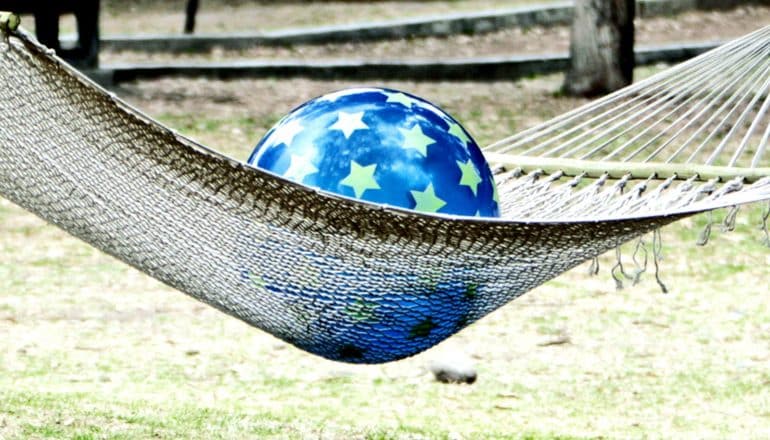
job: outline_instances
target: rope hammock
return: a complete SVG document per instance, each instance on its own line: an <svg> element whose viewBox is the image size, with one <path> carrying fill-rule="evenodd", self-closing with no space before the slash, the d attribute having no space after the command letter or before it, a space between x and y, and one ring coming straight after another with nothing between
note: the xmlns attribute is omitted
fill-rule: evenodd
<svg viewBox="0 0 770 440"><path fill-rule="evenodd" d="M0 194L79 238L175 288L309 352L331 359L361 363L389 362L425 350L529 290L583 262L674 221L700 212L770 199L770 163L768 156L770 89L770 26L599 100L490 146L485 152L497 168L501 220L430 215L366 203L310 189L220 155L170 130L89 81L4 18L0 20Z"/></svg>

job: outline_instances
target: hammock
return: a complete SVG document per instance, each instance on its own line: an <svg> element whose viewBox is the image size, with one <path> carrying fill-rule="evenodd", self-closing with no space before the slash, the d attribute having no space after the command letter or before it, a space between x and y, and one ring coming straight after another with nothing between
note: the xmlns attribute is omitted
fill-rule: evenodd
<svg viewBox="0 0 770 440"><path fill-rule="evenodd" d="M493 145L486 150L491 161L505 166L497 175L502 219L483 219L424 214L357 201L307 188L218 154L170 130L98 87L5 20L0 28L0 194L81 239L173 287L307 351L330 359L359 363L387 362L412 355L432 346L541 283L612 248L682 218L701 212L770 199L770 170L767 158L770 73L770 26L579 109Z"/></svg>

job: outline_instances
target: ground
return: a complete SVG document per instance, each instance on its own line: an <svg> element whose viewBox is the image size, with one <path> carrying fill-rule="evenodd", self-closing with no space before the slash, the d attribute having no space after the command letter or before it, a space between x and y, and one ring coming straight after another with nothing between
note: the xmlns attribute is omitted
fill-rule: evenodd
<svg viewBox="0 0 770 440"><path fill-rule="evenodd" d="M101 57L102 62L143 62L167 60L221 60L227 58L249 59L272 58L316 60L330 58L367 59L415 59L438 58L445 59L475 57L505 56L527 54L563 53L569 50L569 26L542 27L542 25L523 29L513 28L476 36L460 35L447 38L423 38L378 42L317 45L297 45L285 47L257 47L241 51L226 51L218 48L206 53L148 54L144 52L119 52L105 51ZM693 11L669 17L660 17L636 20L635 39L638 46L662 45L683 42L706 42L735 38L763 26L770 21L770 6L744 6L730 11L716 12Z"/></svg>
<svg viewBox="0 0 770 440"><path fill-rule="evenodd" d="M734 232L722 233L717 225L707 247L694 246L709 217L690 218L663 229L664 255L661 275L671 292L663 295L649 272L640 284L617 291L609 272L615 256L602 257L600 275L590 278L585 265L561 276L495 312L429 352L399 362L376 366L350 366L313 357L189 298L91 248L6 201L0 200L0 439L91 438L370 438L761 438L770 437L770 306L767 296L770 273L770 248L763 244L760 206L742 210ZM281 79L222 81L170 79L127 84L115 92L180 131L242 160L266 129L288 110L310 97L355 83ZM558 97L559 74L513 82L479 83L383 83L429 98L463 121L482 145L579 105L585 101ZM444 385L433 381L425 366L431 359L452 351L466 352L476 363L480 377L474 385ZM627 248L625 262L633 268Z"/></svg>
<svg viewBox="0 0 770 440"><path fill-rule="evenodd" d="M464 12L473 12L538 4L556 3L556 0L409 0L371 1L274 1L244 0L201 1L196 23L196 33L235 32L259 32L279 29L357 23L363 21L381 21ZM185 19L186 0L165 0L161 2L148 0L104 0L101 9L101 23L107 34L132 34L137 33L168 34L181 33ZM71 17L65 17L63 29L66 33L74 31L74 22ZM27 18L24 25L29 27L33 21Z"/></svg>
<svg viewBox="0 0 770 440"><path fill-rule="evenodd" d="M369 1L334 1L308 2L284 1L225 0L213 2L202 2L197 17L196 32L267 31L282 28L347 24L371 20L382 21L432 15L489 10L502 7L506 8L529 5L555 3L556 0L433 0L429 1L409 0ZM180 33L184 22L184 0L146 1L138 2L110 1L105 3L104 18L114 33L150 32L155 33ZM126 20L126 12L149 18L144 20Z"/></svg>

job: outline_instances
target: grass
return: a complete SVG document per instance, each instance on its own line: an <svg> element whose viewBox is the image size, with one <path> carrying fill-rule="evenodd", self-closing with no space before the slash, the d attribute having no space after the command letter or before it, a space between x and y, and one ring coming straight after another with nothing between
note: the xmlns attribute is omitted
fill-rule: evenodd
<svg viewBox="0 0 770 440"><path fill-rule="evenodd" d="M677 224L666 231L668 257L662 274L674 293L661 295L648 276L641 285L616 293L607 274L592 279L575 270L531 293L475 325L447 343L477 356L481 378L475 386L447 386L432 382L421 366L443 348L393 365L361 367L343 366L311 357L205 307L40 223L33 233L15 231L7 226L35 219L3 202L2 224L3 278L0 328L4 335L0 360L0 435L4 438L227 438L245 437L304 438L311 436L335 438L453 438L457 434L469 438L556 438L560 436L723 436L756 433L755 426L768 426L770 391L766 290L768 250L714 239L712 246L698 249L697 264L688 264L691 244L677 239L688 226ZM560 331L569 334L571 343L555 346L540 345ZM32 265L56 249L71 249L49 265ZM7 244L22 237L39 246L8 252ZM750 264L723 264L737 252L752 260ZM739 230L730 234L752 241L748 234Z"/></svg>
<svg viewBox="0 0 770 440"><path fill-rule="evenodd" d="M756 227L762 214L761 206L742 210L734 232L722 234L717 225L707 247L693 245L709 219L697 216L665 228L661 276L672 292L663 295L649 272L638 285L617 291L609 272L615 256L602 256L600 277L589 277L582 266L531 292L426 353L395 363L376 366L350 366L316 358L197 302L104 255L7 202L0 203L0 439L266 438L445 439L465 438L518 439L623 438L758 438L770 436L770 308L767 300L770 253ZM243 160L262 133L289 109L307 98L352 84L340 82L163 80L129 85L117 92L178 130ZM583 102L554 96L559 77L543 77L512 83L393 83L386 86L409 90L439 103L467 124L482 145ZM471 386L448 386L433 381L425 366L431 359L456 351L468 353L476 362L480 379ZM629 244L624 252L627 268L632 269Z"/></svg>

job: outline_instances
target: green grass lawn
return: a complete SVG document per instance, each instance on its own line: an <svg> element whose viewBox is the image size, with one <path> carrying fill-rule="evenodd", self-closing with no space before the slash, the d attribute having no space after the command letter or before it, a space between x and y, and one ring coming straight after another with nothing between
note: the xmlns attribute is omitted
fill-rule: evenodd
<svg viewBox="0 0 770 440"><path fill-rule="evenodd" d="M664 252L661 275L671 292L663 295L649 272L639 285L617 290L609 272L615 255L602 256L600 276L589 277L584 265L541 286L426 353L399 362L374 366L350 366L313 357L173 290L78 241L6 201L0 200L0 439L270 438L463 439L490 438L762 438L770 436L770 250L762 244L763 234L758 228L763 207L743 209L735 231L722 234L715 225L710 244L701 248L694 245L708 218L686 219L663 230ZM303 100L349 83L312 81L240 81L164 80L129 85L118 93L181 131L241 159L276 118ZM388 86L410 90L438 102L466 124L482 145L583 102L555 96L558 76L509 83L395 83ZM475 360L480 377L474 385L445 385L433 381L425 366L432 359L458 349ZM631 245L623 252L629 269Z"/></svg>
<svg viewBox="0 0 770 440"><path fill-rule="evenodd" d="M691 239L700 219L676 224L664 231L666 257L662 276L673 292L662 295L649 275L640 285L617 292L606 270L614 261L603 257L600 277L587 277L584 267L557 278L474 325L436 349L410 359L381 366L348 366L315 358L190 299L63 234L6 202L0 205L0 335L0 438L79 438L520 438L605 437L760 437L770 434L770 313L766 296L770 251L759 244L760 236L751 226L761 211L753 208L742 217L736 232L715 237L707 248L694 248ZM428 360L454 348L472 355L479 366L479 382L468 387L435 383L424 368ZM568 344L547 345L565 334Z"/></svg>

